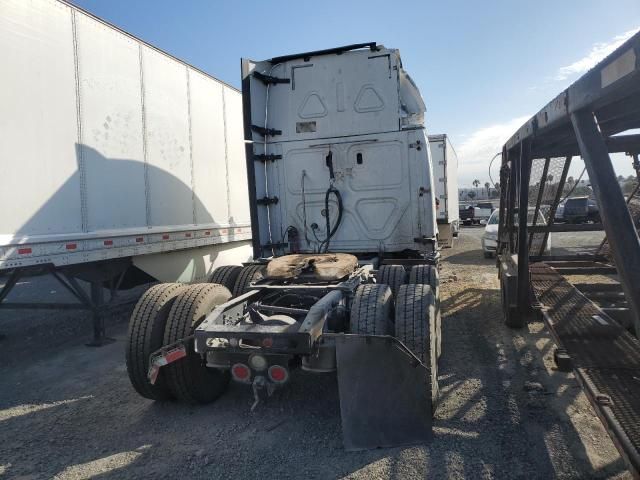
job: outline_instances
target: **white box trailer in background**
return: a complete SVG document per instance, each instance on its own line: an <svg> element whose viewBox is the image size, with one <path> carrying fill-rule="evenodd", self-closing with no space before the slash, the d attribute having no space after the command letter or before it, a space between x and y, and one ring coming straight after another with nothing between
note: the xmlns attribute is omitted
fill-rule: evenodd
<svg viewBox="0 0 640 480"><path fill-rule="evenodd" d="M238 263L251 259L251 227L248 201L241 92L75 7L57 0L3 0L0 4L0 62L3 72L0 94L0 230L0 273L10 274L0 298L0 303L21 275L54 272L74 290L75 278L83 278L96 284L111 280L125 287L146 274L161 281L202 281L218 265ZM87 305L94 308L98 298ZM103 289L95 287L97 297Z"/></svg>
<svg viewBox="0 0 640 480"><path fill-rule="evenodd" d="M437 210L438 238L439 245L445 247L452 247L454 239L458 235L459 223L458 182L457 176L458 172L458 161L456 153L447 135L440 134L428 136L433 166L436 197L439 201L439 206Z"/></svg>

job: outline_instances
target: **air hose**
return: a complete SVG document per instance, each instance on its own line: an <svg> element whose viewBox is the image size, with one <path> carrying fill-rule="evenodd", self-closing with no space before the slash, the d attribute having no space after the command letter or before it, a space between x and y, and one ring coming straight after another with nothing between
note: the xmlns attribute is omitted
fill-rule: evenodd
<svg viewBox="0 0 640 480"><path fill-rule="evenodd" d="M341 222L343 213L343 206L341 194L332 184L326 192L325 197L326 227L327 236L320 246L320 250L321 252L324 244L324 253L328 251L330 239L334 236ZM338 208L338 217L332 229L331 226L329 208L329 198L332 193L336 197Z"/></svg>
<svg viewBox="0 0 640 480"><path fill-rule="evenodd" d="M335 179L332 157L333 157L332 152L330 150L326 158L326 164L329 169L330 179L330 186L326 192L325 197L326 229L327 235L324 241L320 245L319 250L321 253L324 245L324 253L328 251L330 239L334 236L341 222L343 213L343 204L341 195L338 189L334 187L333 183ZM336 197L338 208L338 218L332 230L331 227L329 205L329 198L332 193Z"/></svg>

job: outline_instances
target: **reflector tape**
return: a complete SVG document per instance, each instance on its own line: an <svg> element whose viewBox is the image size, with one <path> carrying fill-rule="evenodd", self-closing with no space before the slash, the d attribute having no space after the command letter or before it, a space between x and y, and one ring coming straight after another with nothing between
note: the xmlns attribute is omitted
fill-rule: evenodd
<svg viewBox="0 0 640 480"><path fill-rule="evenodd" d="M103 242L105 246L111 246L113 245L113 241L111 240L104 240L104 242Z"/></svg>
<svg viewBox="0 0 640 480"><path fill-rule="evenodd" d="M18 250L18 254L30 254L32 253L32 249L30 248L21 248L19 249Z"/></svg>
<svg viewBox="0 0 640 480"><path fill-rule="evenodd" d="M144 238L142 237L138 237L135 239L136 243L140 243L144 241Z"/></svg>
<svg viewBox="0 0 640 480"><path fill-rule="evenodd" d="M186 349L183 347L181 347L168 352L164 358L165 363L163 364L165 365L169 364L182 358L186 357Z"/></svg>
<svg viewBox="0 0 640 480"><path fill-rule="evenodd" d="M174 362L187 356L186 348L183 343L167 350L161 350L158 354L153 354L151 359L148 373L148 377L151 384L154 384L157 378L160 367L165 366Z"/></svg>
<svg viewBox="0 0 640 480"><path fill-rule="evenodd" d="M167 240L171 237L167 234L164 234L162 237L163 240Z"/></svg>
<svg viewBox="0 0 640 480"><path fill-rule="evenodd" d="M69 250L75 250L77 248L77 244L75 243L68 243L70 244L66 244L66 249Z"/></svg>

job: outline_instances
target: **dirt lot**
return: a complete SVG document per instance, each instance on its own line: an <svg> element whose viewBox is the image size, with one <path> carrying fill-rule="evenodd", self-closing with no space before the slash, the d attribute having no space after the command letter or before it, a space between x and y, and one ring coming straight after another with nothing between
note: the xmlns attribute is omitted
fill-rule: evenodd
<svg viewBox="0 0 640 480"><path fill-rule="evenodd" d="M129 306L114 312L109 321L109 331L118 341L100 349L84 347L90 331L88 319L81 313L36 313L3 311L0 332L6 335L0 344L0 478L173 478L187 476L194 478L497 478L631 478L572 375L554 370L552 356L554 346L542 324L534 324L515 332L503 327L495 262L483 259L480 247L481 228L463 229L458 244L446 252L442 271L443 347L440 369L442 401L436 413L434 441L428 445L347 454L342 448L336 379L333 375L314 375L296 372L290 384L252 413L248 412L253 398L247 388L236 384L215 404L197 408L175 403L159 404L140 398L129 385L124 362L124 346ZM41 278L23 286L28 298L48 296L54 287Z"/></svg>

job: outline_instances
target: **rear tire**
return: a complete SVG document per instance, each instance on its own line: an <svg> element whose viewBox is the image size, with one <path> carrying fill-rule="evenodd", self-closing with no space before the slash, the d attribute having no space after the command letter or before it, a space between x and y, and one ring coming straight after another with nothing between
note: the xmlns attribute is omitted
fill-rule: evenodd
<svg viewBox="0 0 640 480"><path fill-rule="evenodd" d="M407 274L404 268L400 265L381 265L378 271L377 278L377 283L389 285L394 296L397 292L400 285L404 284L406 280Z"/></svg>
<svg viewBox="0 0 640 480"><path fill-rule="evenodd" d="M265 265L254 264L254 265L243 266L240 271L232 290L233 297L239 296L249 291L250 289L250 284L264 278Z"/></svg>
<svg viewBox="0 0 640 480"><path fill-rule="evenodd" d="M155 384L151 384L147 376L149 368L149 359L151 354L163 346L165 327L170 310L177 296L187 288L185 285L174 283L154 285L144 293L137 303L130 319L126 352L126 364L129 377L134 389L143 397L154 400L167 400L173 397L166 383L166 378L161 368Z"/></svg>
<svg viewBox="0 0 640 480"><path fill-rule="evenodd" d="M432 407L435 411L439 394L437 372L437 346L438 340L436 306L436 299L429 285L419 284L410 284L399 287L395 308L395 336L416 355L429 370Z"/></svg>
<svg viewBox="0 0 640 480"><path fill-rule="evenodd" d="M437 267L433 265L416 265L411 268L409 276L409 284L422 284L429 285L435 298L435 313L437 338L436 347L437 358L440 358L442 351L441 340L442 342L441 323L442 325L441 315L439 289L439 275Z"/></svg>
<svg viewBox="0 0 640 480"><path fill-rule="evenodd" d="M383 284L365 284L359 286L356 290L351 307L350 318L350 333L354 334L373 335L387 335L392 331L393 299L391 288L387 285Z"/></svg>
<svg viewBox="0 0 640 480"><path fill-rule="evenodd" d="M172 394L180 400L193 404L199 404L210 403L219 397L227 388L230 378L229 372L208 368L204 365L200 356L193 350L193 339L187 346L187 356L165 367L167 384ZM168 318L164 338L164 344L170 344L193 334L196 328L215 307L227 301L232 297L228 289L221 285L215 284L194 284L185 289L175 301Z"/></svg>
<svg viewBox="0 0 640 480"><path fill-rule="evenodd" d="M243 267L236 265L227 265L225 266L217 267L211 274L207 280L207 283L211 283L223 285L231 292L233 291L236 281Z"/></svg>
<svg viewBox="0 0 640 480"><path fill-rule="evenodd" d="M433 265L428 265L416 265L412 266L409 275L409 284L426 284L431 286L434 290L439 287L439 274L437 268Z"/></svg>

